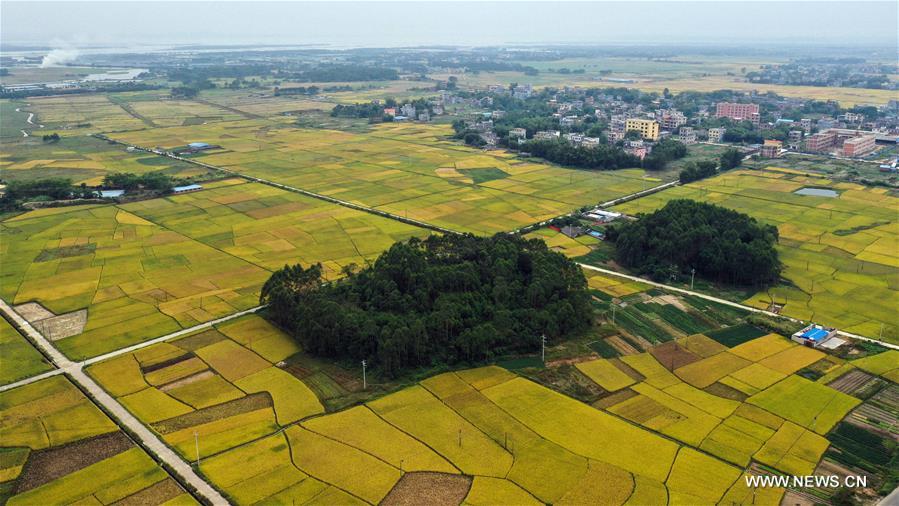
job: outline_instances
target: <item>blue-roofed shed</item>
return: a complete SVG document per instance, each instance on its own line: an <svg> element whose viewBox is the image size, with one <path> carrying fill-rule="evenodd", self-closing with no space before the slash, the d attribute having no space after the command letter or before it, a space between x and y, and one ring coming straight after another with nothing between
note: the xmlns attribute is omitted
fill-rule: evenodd
<svg viewBox="0 0 899 506"><path fill-rule="evenodd" d="M211 147L211 145L207 143L203 142L193 142L188 144L188 147L192 149L207 149Z"/></svg>

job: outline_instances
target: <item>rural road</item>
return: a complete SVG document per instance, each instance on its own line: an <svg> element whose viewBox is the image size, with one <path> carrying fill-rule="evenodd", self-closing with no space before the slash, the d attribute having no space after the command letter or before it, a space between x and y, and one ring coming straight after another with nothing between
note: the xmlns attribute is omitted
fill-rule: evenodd
<svg viewBox="0 0 899 506"><path fill-rule="evenodd" d="M793 322L802 323L807 323L807 322L775 313L701 293L664 284L652 281L639 277L621 273L611 270L579 263L582 268L599 272L630 280L639 282L671 291L701 298L714 302L751 312L788 320ZM864 341L875 343L890 349L899 350L899 346L859 335L838 330L837 333L842 336Z"/></svg>
<svg viewBox="0 0 899 506"><path fill-rule="evenodd" d="M15 383L2 387L1 391L61 373L68 374L71 379L88 392L95 402L104 407L118 425L125 428L135 437L140 440L142 446L158 460L167 464L185 482L192 486L203 497L215 505L225 505L229 502L204 480L183 460L177 455L115 399L83 371L83 366L93 362L139 349L175 337L208 327L217 323L257 311L259 307L254 308L171 334L83 362L73 362L56 349L48 340L4 301L0 299L0 310L28 335L49 358L58 369Z"/></svg>

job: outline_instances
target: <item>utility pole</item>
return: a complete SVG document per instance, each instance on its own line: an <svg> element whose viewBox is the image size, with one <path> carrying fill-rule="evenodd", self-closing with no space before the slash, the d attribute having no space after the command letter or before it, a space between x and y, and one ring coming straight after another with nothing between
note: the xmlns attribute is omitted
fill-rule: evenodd
<svg viewBox="0 0 899 506"><path fill-rule="evenodd" d="M694 282L695 272L695 268L691 268L691 283L690 288L691 286L691 292L694 288Z"/></svg>
<svg viewBox="0 0 899 506"><path fill-rule="evenodd" d="M200 457L198 439L198 433L196 430L194 433L195 438L196 458L197 467L199 470L200 462Z"/></svg>
<svg viewBox="0 0 899 506"><path fill-rule="evenodd" d="M363 390L367 390L366 370L366 359L361 361L363 373Z"/></svg>
<svg viewBox="0 0 899 506"><path fill-rule="evenodd" d="M546 337L544 333L541 337L542 342L541 355L542 361L545 365L545 353Z"/></svg>
<svg viewBox="0 0 899 506"><path fill-rule="evenodd" d="M613 326L615 323L615 316L617 304L616 304L613 302L611 303L612 307L612 320Z"/></svg>

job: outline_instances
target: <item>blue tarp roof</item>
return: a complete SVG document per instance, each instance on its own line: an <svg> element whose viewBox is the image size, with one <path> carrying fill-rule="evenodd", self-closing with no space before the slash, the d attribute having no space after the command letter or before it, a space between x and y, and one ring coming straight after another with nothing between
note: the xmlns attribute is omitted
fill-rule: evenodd
<svg viewBox="0 0 899 506"><path fill-rule="evenodd" d="M188 144L189 147L194 148L200 148L207 147L211 146L207 143L203 142L193 142Z"/></svg>
<svg viewBox="0 0 899 506"><path fill-rule="evenodd" d="M803 333L802 337L816 341L822 338L827 336L828 332L826 330L817 328L813 328Z"/></svg>
<svg viewBox="0 0 899 506"><path fill-rule="evenodd" d="M125 194L125 190L101 190L99 193L102 198L113 198L121 196Z"/></svg>

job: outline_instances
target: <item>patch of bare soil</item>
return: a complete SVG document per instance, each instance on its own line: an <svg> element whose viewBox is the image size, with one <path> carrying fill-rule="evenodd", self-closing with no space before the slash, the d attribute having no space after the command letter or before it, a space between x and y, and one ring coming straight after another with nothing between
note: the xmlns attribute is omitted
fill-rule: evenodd
<svg viewBox="0 0 899 506"><path fill-rule="evenodd" d="M105 459L112 457L129 449L133 446L132 442L121 430L111 433L80 441L59 447L32 452L29 457L16 484L16 494L22 493L52 481Z"/></svg>
<svg viewBox="0 0 899 506"><path fill-rule="evenodd" d="M30 323L32 323L55 316L55 314L45 308L41 304L34 302L30 302L15 306L14 309L17 313Z"/></svg>
<svg viewBox="0 0 899 506"><path fill-rule="evenodd" d="M715 382L703 390L716 396L743 402L748 396L742 392L720 382Z"/></svg>
<svg viewBox="0 0 899 506"><path fill-rule="evenodd" d="M599 409L606 409L638 395L637 393L629 388L621 390L610 395L606 396L592 404L595 407Z"/></svg>
<svg viewBox="0 0 899 506"><path fill-rule="evenodd" d="M114 503L113 506L131 506L160 505L175 497L185 492L172 478L167 478L152 485Z"/></svg>
<svg viewBox="0 0 899 506"><path fill-rule="evenodd" d="M215 329L211 329L203 332L179 339L172 342L175 346L192 352L225 339L227 338Z"/></svg>
<svg viewBox="0 0 899 506"><path fill-rule="evenodd" d="M190 376L166 384L159 387L159 389L165 392L183 386L208 378L216 374L208 369Z"/></svg>
<svg viewBox="0 0 899 506"><path fill-rule="evenodd" d="M87 322L88 314L86 309L74 311L45 319L32 323L36 330L52 341L56 341L82 333Z"/></svg>
<svg viewBox="0 0 899 506"><path fill-rule="evenodd" d="M673 370L696 361L701 360L699 356L694 354L679 344L675 341L669 341L650 349L650 353L666 368L673 371Z"/></svg>
<svg viewBox="0 0 899 506"><path fill-rule="evenodd" d="M458 506L466 498L471 486L472 478L468 476L433 472L411 472L404 475L382 501L380 506L415 506L419 505L440 506Z"/></svg>
<svg viewBox="0 0 899 506"><path fill-rule="evenodd" d="M271 396L266 392L254 393L241 398L221 404L195 411L155 423L151 426L161 434L167 434L175 431L232 416L273 406Z"/></svg>

